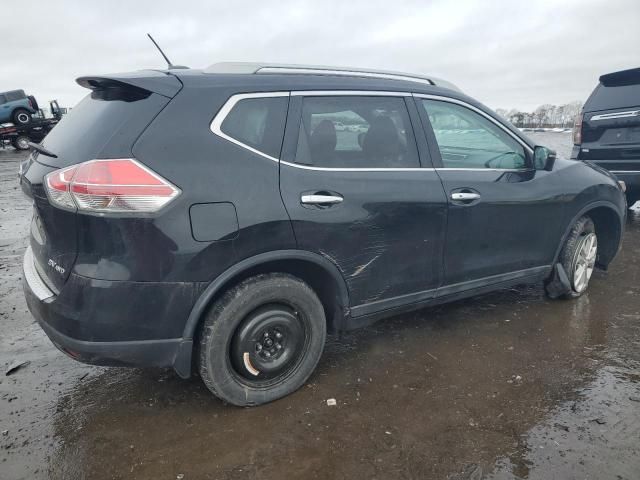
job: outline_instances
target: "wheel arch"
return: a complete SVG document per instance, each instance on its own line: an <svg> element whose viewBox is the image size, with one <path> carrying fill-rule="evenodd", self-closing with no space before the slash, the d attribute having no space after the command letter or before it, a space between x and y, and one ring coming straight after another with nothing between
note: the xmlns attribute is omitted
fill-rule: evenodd
<svg viewBox="0 0 640 480"><path fill-rule="evenodd" d="M615 204L607 201L599 201L590 203L576 213L568 224L555 253L553 265L558 261L560 254L573 226L579 218L586 215L590 217L594 223L598 240L599 249L597 266L605 270L618 252L622 237L624 221L624 214L621 214Z"/></svg>
<svg viewBox="0 0 640 480"><path fill-rule="evenodd" d="M182 341L174 362L174 367L179 375L186 378L190 375L194 341L199 326L203 317L210 305L214 302L226 291L249 277L263 273L281 272L291 274L306 282L317 294L324 307L328 331L337 331L342 329L349 314L349 294L346 282L336 265L321 255L301 250L282 250L259 254L245 259L228 269L211 282L199 297L191 310L183 331Z"/></svg>

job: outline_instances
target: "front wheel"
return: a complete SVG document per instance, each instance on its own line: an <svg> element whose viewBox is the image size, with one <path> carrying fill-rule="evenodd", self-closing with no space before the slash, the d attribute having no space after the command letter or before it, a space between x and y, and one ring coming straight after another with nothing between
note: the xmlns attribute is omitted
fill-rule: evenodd
<svg viewBox="0 0 640 480"><path fill-rule="evenodd" d="M198 362L199 372L205 384L216 396L229 403L239 406L260 405L288 395L303 385L315 368L321 356L326 338L326 321L323 306L314 291L303 281L289 274L275 273L255 276L244 281L226 292L212 307L205 318L200 335Z"/></svg>
<svg viewBox="0 0 640 480"><path fill-rule="evenodd" d="M565 298L575 298L580 296L586 291L596 263L598 248L598 241L593 221L587 216L582 216L574 225L567 239L560 256L560 261L567 275L571 288L569 292L564 295Z"/></svg>

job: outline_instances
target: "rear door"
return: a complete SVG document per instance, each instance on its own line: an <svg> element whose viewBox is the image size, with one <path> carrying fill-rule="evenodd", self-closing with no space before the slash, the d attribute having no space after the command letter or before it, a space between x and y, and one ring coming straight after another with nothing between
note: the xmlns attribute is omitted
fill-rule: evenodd
<svg viewBox="0 0 640 480"><path fill-rule="evenodd" d="M620 76L616 74L602 77L601 82L587 101L584 108L580 159L593 161L603 167L615 172L640 171L640 68L634 75Z"/></svg>
<svg viewBox="0 0 640 480"><path fill-rule="evenodd" d="M350 292L353 317L432 297L441 280L442 243L446 219L446 201L440 180L432 168L422 168L412 124L419 124L415 107L405 93L342 92L292 92L283 156L280 168L282 198L291 219L299 248L317 253L333 261L343 274ZM422 157L425 167L431 167L429 158Z"/></svg>
<svg viewBox="0 0 640 480"><path fill-rule="evenodd" d="M562 190L552 172L531 169L531 149L526 144L480 109L461 101L444 97L416 95L416 103L424 123L433 158L447 194L449 206L444 261L444 288L438 293L443 295L509 279L545 271L551 262L561 234L562 204L556 193Z"/></svg>

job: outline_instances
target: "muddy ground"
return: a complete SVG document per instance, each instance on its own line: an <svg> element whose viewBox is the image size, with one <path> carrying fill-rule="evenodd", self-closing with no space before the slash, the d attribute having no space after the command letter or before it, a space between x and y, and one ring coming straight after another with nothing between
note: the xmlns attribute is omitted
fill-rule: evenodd
<svg viewBox="0 0 640 480"><path fill-rule="evenodd" d="M596 273L587 295L574 301L549 301L539 286L514 288L384 321L371 327L330 340L320 366L305 387L286 399L259 408L243 409L226 406L212 396L197 378L185 382L168 370L133 370L90 367L75 362L53 348L27 311L21 288L21 257L26 245L31 207L15 182L18 163L24 155L0 149L0 419L0 479L269 479L274 478L481 479L638 479L640 474L640 213L630 214L622 251L607 273ZM556 134L545 143L568 145L567 135ZM31 362L7 377L4 371L15 362ZM336 398L337 406L326 406L329 398Z"/></svg>

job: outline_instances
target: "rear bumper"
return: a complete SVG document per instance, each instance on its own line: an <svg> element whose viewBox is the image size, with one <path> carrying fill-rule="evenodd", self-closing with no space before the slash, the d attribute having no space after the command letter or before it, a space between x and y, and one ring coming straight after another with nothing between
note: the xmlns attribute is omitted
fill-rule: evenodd
<svg viewBox="0 0 640 480"><path fill-rule="evenodd" d="M24 255L23 272L23 287L28 308L55 346L73 359L90 364L108 366L151 367L173 367L183 378L190 375L190 364L185 359L191 357L192 340L179 337L163 338L159 336L172 325L170 329L181 332L192 304L184 300L178 309L167 304L179 300L176 296L166 295L166 287L175 284L157 283L146 283L142 286L136 282L118 282L114 288L108 288L111 283L81 278L70 278L59 294L55 295L41 278L34 266L34 260L30 247ZM174 318L173 314L182 309L186 310L185 316ZM148 307L149 317L141 314ZM153 300L144 297L153 294Z"/></svg>

